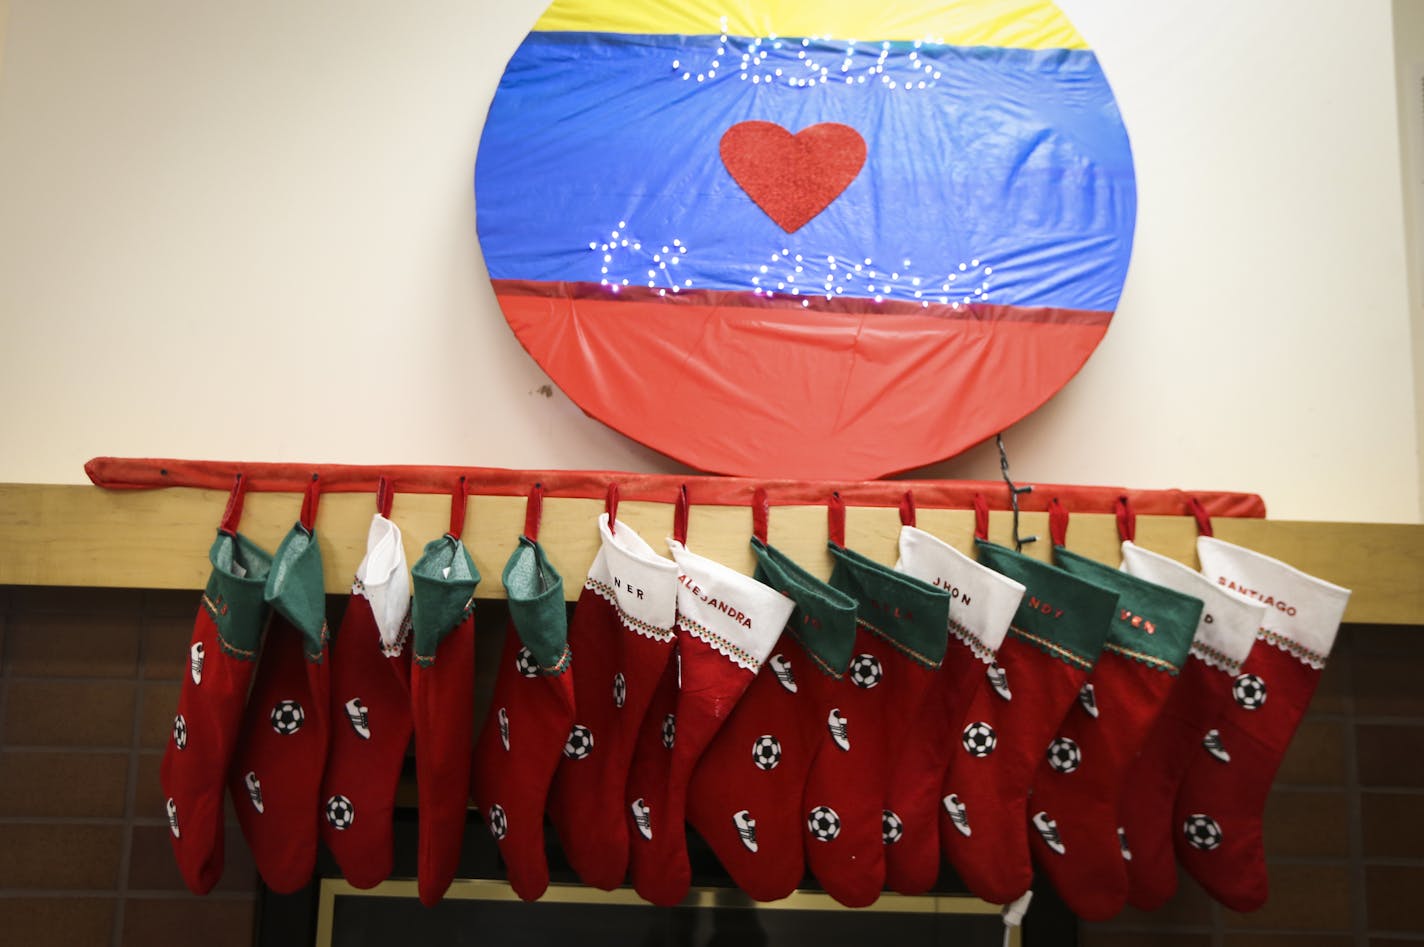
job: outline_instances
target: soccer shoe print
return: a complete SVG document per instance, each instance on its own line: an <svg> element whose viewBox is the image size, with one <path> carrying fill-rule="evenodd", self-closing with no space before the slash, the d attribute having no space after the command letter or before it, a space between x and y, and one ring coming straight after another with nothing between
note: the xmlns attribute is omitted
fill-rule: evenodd
<svg viewBox="0 0 1424 947"><path fill-rule="evenodd" d="M592 731L587 727L576 724L571 729L562 751L565 758L573 760L581 760L586 758L592 753L594 746L594 737Z"/></svg>
<svg viewBox="0 0 1424 947"><path fill-rule="evenodd" d="M768 663L776 679L784 689L792 693L796 693L798 689L797 683L789 659L784 655L779 653L772 656Z"/></svg>
<svg viewBox="0 0 1424 947"><path fill-rule="evenodd" d="M506 752L510 750L510 725L508 712L505 707L500 707L497 712L497 722L500 740L503 748Z"/></svg>
<svg viewBox="0 0 1424 947"><path fill-rule="evenodd" d="M1093 683L1085 683L1080 690L1078 697L1079 704L1085 712L1095 719L1099 717L1099 710L1097 702L1095 689Z"/></svg>
<svg viewBox="0 0 1424 947"><path fill-rule="evenodd" d="M1230 763L1231 759L1230 754L1223 744L1219 730L1214 728L1206 732L1202 739L1202 746L1217 761L1223 763Z"/></svg>
<svg viewBox="0 0 1424 947"><path fill-rule="evenodd" d="M653 838L650 809L642 796L630 803L630 810L636 829L643 838L649 841Z"/></svg>
<svg viewBox="0 0 1424 947"><path fill-rule="evenodd" d="M972 836L972 829L968 820L966 807L957 794L952 793L943 797L942 804L954 827L960 834L966 837Z"/></svg>
<svg viewBox="0 0 1424 947"><path fill-rule="evenodd" d="M829 712L827 720L827 727L835 745L842 751L849 751L851 746L848 731L848 721L840 712L838 708L832 708Z"/></svg>
<svg viewBox="0 0 1424 947"><path fill-rule="evenodd" d="M1056 821L1040 810L1032 816L1032 824L1050 850L1059 855L1065 854L1066 849L1061 840Z"/></svg>
<svg viewBox="0 0 1424 947"><path fill-rule="evenodd" d="M287 736L296 734L302 727L305 721L305 714L303 709L297 701L291 700L281 700L273 708L270 714L270 720L273 730L282 735Z"/></svg>
<svg viewBox="0 0 1424 947"><path fill-rule="evenodd" d="M353 804L347 796L337 794L330 797L327 801L325 807L325 817L332 828L338 831L344 831L353 825L355 813Z"/></svg>
<svg viewBox="0 0 1424 947"><path fill-rule="evenodd" d="M244 778L244 784L253 808L261 815L264 811L264 807L260 780L253 771L249 771Z"/></svg>
<svg viewBox="0 0 1424 947"><path fill-rule="evenodd" d="M359 698L352 698L344 703L345 712L347 719L355 733L363 740L369 740L371 736L369 725L369 714L368 709Z"/></svg>
<svg viewBox="0 0 1424 947"><path fill-rule="evenodd" d="M1130 862L1132 859L1132 853L1128 845L1125 830L1121 827L1117 827L1117 834L1123 859Z"/></svg>
<svg viewBox="0 0 1424 947"><path fill-rule="evenodd" d="M1007 671L995 664L991 664L986 673L988 681L996 694L1006 701L1012 701L1012 693L1009 685Z"/></svg>
<svg viewBox="0 0 1424 947"><path fill-rule="evenodd" d="M205 646L202 641L191 643L190 650L190 672L192 680L195 685L201 684L204 661Z"/></svg>
<svg viewBox="0 0 1424 947"><path fill-rule="evenodd" d="M821 842L830 842L839 836L841 829L841 820L835 810L827 806L818 806L809 811L807 818L807 827L813 838Z"/></svg>
<svg viewBox="0 0 1424 947"><path fill-rule="evenodd" d="M741 842L748 850L754 853L758 851L758 845L756 837L756 820L749 814L748 810L743 809L733 814L732 821Z"/></svg>
<svg viewBox="0 0 1424 947"><path fill-rule="evenodd" d="M181 833L178 822L177 811L175 800L171 797L166 800L166 813L171 833L174 838L181 838Z"/></svg>

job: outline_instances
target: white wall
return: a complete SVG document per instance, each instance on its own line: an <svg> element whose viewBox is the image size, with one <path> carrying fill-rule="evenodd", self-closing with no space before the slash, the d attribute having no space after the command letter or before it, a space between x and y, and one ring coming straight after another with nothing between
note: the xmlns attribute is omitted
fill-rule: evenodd
<svg viewBox="0 0 1424 947"><path fill-rule="evenodd" d="M0 83L0 329L0 481L81 482L83 460L98 454L367 463L440 463L675 471L681 467L587 419L547 381L505 328L486 280L473 228L472 163L484 114L506 59L542 8L538 1L430 0L399 9L387 3L10 0ZM1261 492L1275 518L1419 521L1420 489L1389 0L1205 0L1192 4L1059 0L1102 58L1133 140L1141 199L1135 257L1117 320L1085 370L1051 404L1006 434L1019 479ZM998 459L987 445L927 471L935 476L996 477Z"/></svg>

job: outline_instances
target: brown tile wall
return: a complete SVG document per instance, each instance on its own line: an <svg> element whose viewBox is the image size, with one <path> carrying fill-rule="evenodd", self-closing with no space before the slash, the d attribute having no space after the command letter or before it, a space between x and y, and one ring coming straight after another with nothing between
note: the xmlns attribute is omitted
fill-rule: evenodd
<svg viewBox="0 0 1424 947"><path fill-rule="evenodd" d="M1424 627L1345 626L1311 705L1283 763L1265 809L1264 828L1271 897L1262 910L1244 916L1219 907L1185 874L1175 900L1153 915L1129 910L1112 922L1080 925L1080 943L1088 947L1128 944L1199 944L1205 947L1353 947L1424 942Z"/></svg>
<svg viewBox="0 0 1424 947"><path fill-rule="evenodd" d="M0 942L39 947L54 945L188 945L200 941L212 947L253 943L257 882L250 856L235 825L228 831L225 874L215 891L201 899L186 892L173 860L158 773L184 671L197 592L0 588L0 859Z"/></svg>

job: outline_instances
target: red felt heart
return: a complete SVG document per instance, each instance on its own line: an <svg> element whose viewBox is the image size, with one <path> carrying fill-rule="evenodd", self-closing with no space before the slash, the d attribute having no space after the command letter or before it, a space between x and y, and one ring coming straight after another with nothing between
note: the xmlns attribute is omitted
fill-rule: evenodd
<svg viewBox="0 0 1424 947"><path fill-rule="evenodd" d="M798 230L831 204L857 176L865 162L867 151L865 141L855 129L839 123L822 123L808 127L794 135L778 124L762 121L746 121L727 129L720 141L720 156L733 179L770 218L789 234Z"/></svg>

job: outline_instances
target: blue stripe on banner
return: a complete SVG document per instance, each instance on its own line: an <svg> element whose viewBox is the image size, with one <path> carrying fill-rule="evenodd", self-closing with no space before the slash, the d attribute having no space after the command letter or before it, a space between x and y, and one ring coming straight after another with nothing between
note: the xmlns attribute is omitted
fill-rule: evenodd
<svg viewBox="0 0 1424 947"><path fill-rule="evenodd" d="M505 72L485 126L475 175L478 228L491 278L777 292L1069 308L1111 311L1117 304L1130 257L1136 197L1129 142L1106 80L1092 52L860 42L533 32L521 45ZM839 122L855 128L867 142L868 158L858 177L829 208L789 236L752 203L722 165L718 145L728 127L747 120L775 121L794 133L819 122Z"/></svg>

